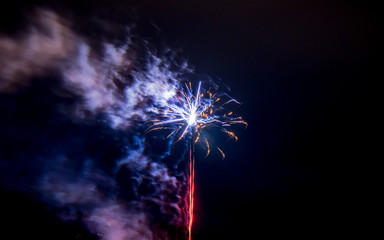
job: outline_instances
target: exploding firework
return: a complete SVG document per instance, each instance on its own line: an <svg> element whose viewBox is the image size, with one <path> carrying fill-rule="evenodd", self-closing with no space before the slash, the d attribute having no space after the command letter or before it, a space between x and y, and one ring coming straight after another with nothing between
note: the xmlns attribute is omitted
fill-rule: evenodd
<svg viewBox="0 0 384 240"><path fill-rule="evenodd" d="M224 93L219 94L210 92L212 90L203 91L201 87L201 82L200 80L195 96L193 93L191 83L185 85L185 88L180 87L180 88L173 101L169 106L160 110L160 117L154 121L153 125L147 129L146 133L154 130L167 129L173 129L176 125L176 129L171 132L168 137L178 133L177 141L181 140L188 132L192 132L194 139L194 143L199 142L201 133L206 127L214 126L219 128L231 138L236 140L238 139L234 132L227 130L227 128L234 124L243 124L247 127L247 123L239 115L238 117L234 116L233 112L225 112L225 106L233 102L237 104L241 104L238 101L230 97ZM209 145L205 138L204 141L207 145L208 153L209 155Z"/></svg>
<svg viewBox="0 0 384 240"><path fill-rule="evenodd" d="M187 135L191 136L191 143L189 155L189 173L188 182L189 188L187 210L188 218L187 223L188 235L188 239L191 240L191 235L193 220L194 198L195 167L194 146L200 139L205 145L207 150L206 157L210 154L210 144L206 138L201 139L201 134L204 129L208 127L216 127L233 139L237 141L238 138L233 131L229 131L227 128L234 124L243 124L247 127L247 123L240 116L236 116L231 112L225 111L226 106L231 103L240 104L239 102L224 93L219 94L211 92L211 89L204 91L201 86L201 80L194 95L191 82L184 87L180 86L179 90L170 104L165 108L160 109L160 115L146 131L146 133L156 130L165 129L172 129L172 132L166 137L168 138L173 135L177 135L177 142ZM225 155L221 149L217 147L218 152L225 158Z"/></svg>

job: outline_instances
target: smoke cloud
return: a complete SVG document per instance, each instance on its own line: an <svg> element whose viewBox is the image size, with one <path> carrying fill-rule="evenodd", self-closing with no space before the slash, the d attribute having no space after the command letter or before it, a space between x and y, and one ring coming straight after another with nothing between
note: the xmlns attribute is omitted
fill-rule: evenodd
<svg viewBox="0 0 384 240"><path fill-rule="evenodd" d="M69 214L58 214L63 221L76 219L84 223L90 232L106 240L163 239L170 239L164 225L182 228L185 224L185 210L186 179L183 169L183 163L186 147L180 143L171 156L171 139L167 139L161 134L143 135L150 119L175 96L179 84L192 70L185 61L173 61L172 54L156 55L145 42L135 37L132 28L121 44L98 40L97 44L87 36L73 30L74 23L47 9L37 9L30 17L31 21L27 28L15 36L0 35L0 108L2 112L0 144L0 183L3 188L27 193L50 206L69 209ZM83 213L80 219L77 212Z"/></svg>

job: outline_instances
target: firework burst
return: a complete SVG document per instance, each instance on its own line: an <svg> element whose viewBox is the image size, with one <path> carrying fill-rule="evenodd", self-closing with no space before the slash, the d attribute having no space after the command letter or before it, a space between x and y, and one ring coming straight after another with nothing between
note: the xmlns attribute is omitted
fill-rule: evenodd
<svg viewBox="0 0 384 240"><path fill-rule="evenodd" d="M152 121L153 123L146 131L146 133L156 130L165 129L172 129L172 131L166 138L176 134L178 141L185 137L189 132L191 137L191 144L189 158L189 188L187 213L188 217L187 223L188 233L188 239L190 240L193 220L194 196L194 185L195 169L194 146L199 140L203 142L207 150L206 157L210 154L211 150L210 144L206 138L201 139L201 134L204 129L208 127L217 127L230 138L237 142L238 138L233 131L227 129L234 124L244 124L247 128L247 123L239 116L235 116L233 112L225 111L226 106L231 103L240 104L238 101L223 93L214 93L209 89L205 91L201 86L201 80L194 95L192 87L190 82L183 87L181 85L173 100L166 108L160 109L160 116L156 119ZM221 149L217 147L218 151L224 160L225 155Z"/></svg>

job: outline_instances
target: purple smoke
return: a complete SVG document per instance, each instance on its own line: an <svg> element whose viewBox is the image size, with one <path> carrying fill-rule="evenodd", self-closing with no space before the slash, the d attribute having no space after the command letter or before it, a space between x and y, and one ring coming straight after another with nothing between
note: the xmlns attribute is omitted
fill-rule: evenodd
<svg viewBox="0 0 384 240"><path fill-rule="evenodd" d="M10 104L20 104L20 108L9 110L9 119L5 121L13 129L29 136L25 140L30 148L9 154L0 157L1 184L8 189L29 193L51 206L71 209L70 214L60 216L63 220L76 219L75 211L80 211L86 216L81 219L91 232L106 240L121 240L169 238L167 231L158 227L158 222L183 227L183 211L185 191L185 175L178 168L184 157L184 150L182 146L175 158L170 157L171 139L166 140L161 137L143 135L143 130L148 120L176 94L177 86L184 75L192 71L186 62L175 63L168 58L155 54L148 47L143 54L136 50L136 46L141 43L132 40L133 33L126 37L124 44L116 44L106 41L98 43L99 48L95 48L88 37L72 30L73 23L52 11L38 8L30 17L32 21L29 27L23 32L15 36L0 35L0 94L5 96ZM14 145L21 144L23 137L18 137L10 130L9 134L4 134L2 141L9 141ZM48 109L44 116L37 111L30 113L26 110L28 106L38 109ZM150 148L154 138L162 148L154 153ZM38 98L33 97L27 98L29 92L37 93ZM100 126L100 131L92 132L94 126ZM112 154L108 152L107 147L115 148ZM107 146L100 146L99 142L107 142ZM61 131L60 126L70 126Z"/></svg>

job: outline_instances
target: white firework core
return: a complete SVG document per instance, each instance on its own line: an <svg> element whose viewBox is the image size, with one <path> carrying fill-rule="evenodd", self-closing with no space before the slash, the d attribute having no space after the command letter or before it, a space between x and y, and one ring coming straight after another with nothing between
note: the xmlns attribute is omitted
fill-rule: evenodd
<svg viewBox="0 0 384 240"><path fill-rule="evenodd" d="M162 129L168 129L171 127L165 125L172 125L178 128L169 135L170 136L176 133L181 132L178 139L179 140L185 136L189 132L193 130L196 135L195 143L199 140L200 133L207 125L214 125L219 128L231 138L237 139L236 135L232 132L225 129L233 124L248 124L239 117L234 117L231 112L223 114L224 106L232 102L239 104L239 102L225 94L223 94L227 100L223 103L219 102L223 100L215 93L211 93L210 90L203 92L200 80L196 94L193 94L191 84L185 86L185 90L181 89L172 102L168 106L166 109L162 109L161 116L159 119L155 120L153 125L148 128L146 132Z"/></svg>

